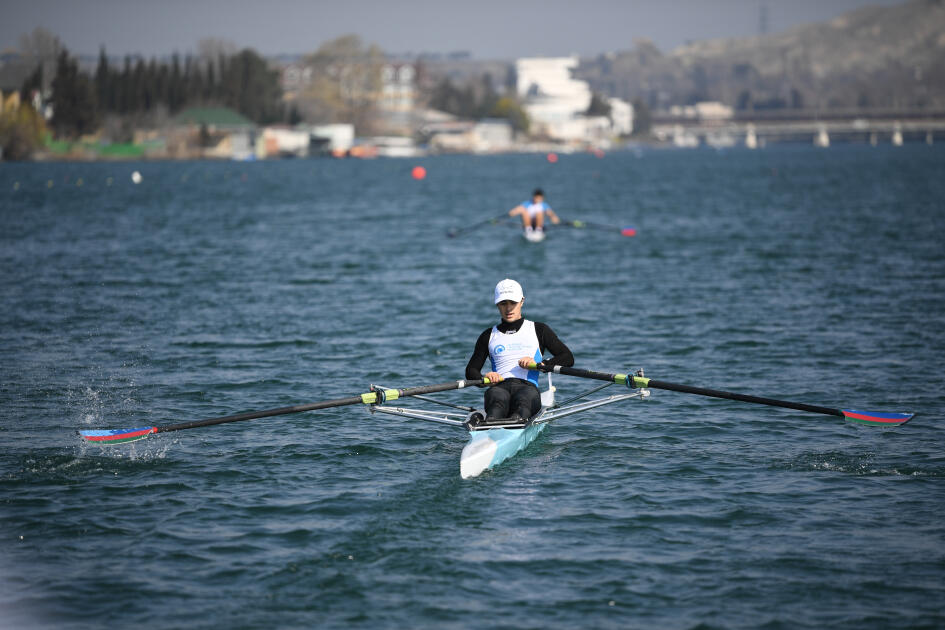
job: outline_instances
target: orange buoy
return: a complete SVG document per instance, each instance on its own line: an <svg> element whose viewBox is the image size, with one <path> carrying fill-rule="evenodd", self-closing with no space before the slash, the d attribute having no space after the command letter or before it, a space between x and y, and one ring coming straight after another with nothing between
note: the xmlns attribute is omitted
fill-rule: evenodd
<svg viewBox="0 0 945 630"><path fill-rule="evenodd" d="M412 170L412 177L417 180L423 180L426 176L426 169L421 166L415 166Z"/></svg>
<svg viewBox="0 0 945 630"><path fill-rule="evenodd" d="M556 153L552 152L547 154L547 161L550 163L555 163L558 161L558 157Z"/></svg>

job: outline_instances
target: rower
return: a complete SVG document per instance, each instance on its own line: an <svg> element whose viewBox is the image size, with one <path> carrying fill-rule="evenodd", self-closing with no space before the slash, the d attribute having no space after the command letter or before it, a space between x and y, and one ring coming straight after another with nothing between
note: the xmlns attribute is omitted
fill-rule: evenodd
<svg viewBox="0 0 945 630"><path fill-rule="evenodd" d="M541 188L534 190L531 201L525 201L520 204L509 211L509 216L521 216L523 224L523 228L526 233L543 231L544 223L544 216L546 213L554 224L560 223L560 219L548 204L544 202L544 195Z"/></svg>
<svg viewBox="0 0 945 630"><path fill-rule="evenodd" d="M547 324L524 319L522 315L524 296L521 285L513 279L504 279L497 284L494 291L494 300L501 319L500 323L483 331L478 338L472 355L466 367L466 379L481 379L481 370L488 356L492 369L484 376L492 384L483 396L488 421L507 418L512 422L523 422L540 411L541 405L538 378L540 370L549 370L555 366L573 366L574 360L571 352ZM528 368L531 363L538 363L538 370ZM546 352L552 355L550 359L542 359Z"/></svg>

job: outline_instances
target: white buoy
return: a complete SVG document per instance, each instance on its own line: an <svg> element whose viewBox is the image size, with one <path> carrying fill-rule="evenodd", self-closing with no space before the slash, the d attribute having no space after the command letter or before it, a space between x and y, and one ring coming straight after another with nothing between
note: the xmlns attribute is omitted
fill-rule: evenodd
<svg viewBox="0 0 945 630"><path fill-rule="evenodd" d="M142 177L139 171L134 171L131 176L131 178L134 184L140 184L142 180Z"/></svg>

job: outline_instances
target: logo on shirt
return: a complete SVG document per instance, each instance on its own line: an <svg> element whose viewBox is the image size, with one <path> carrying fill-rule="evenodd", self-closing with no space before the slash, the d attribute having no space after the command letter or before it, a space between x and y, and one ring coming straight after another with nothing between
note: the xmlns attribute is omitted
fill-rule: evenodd
<svg viewBox="0 0 945 630"><path fill-rule="evenodd" d="M496 345L494 349L495 354L500 354L504 352L506 348L502 345Z"/></svg>

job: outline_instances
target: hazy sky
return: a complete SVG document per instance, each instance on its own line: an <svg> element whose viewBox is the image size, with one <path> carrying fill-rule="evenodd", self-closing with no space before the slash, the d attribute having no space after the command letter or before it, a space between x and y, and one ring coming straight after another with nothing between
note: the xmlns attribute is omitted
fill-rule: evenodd
<svg viewBox="0 0 945 630"><path fill-rule="evenodd" d="M0 48L16 48L20 35L40 26L56 34L73 54L96 54L103 44L109 54L141 53L147 57L194 51L200 38L211 37L230 41L240 47L252 47L264 55L313 52L323 42L351 32L391 53L468 51L478 59L577 54L585 56L630 48L634 39L646 36L666 52L690 40L753 35L760 33L762 6L766 6L768 32L778 32L800 24L823 21L861 6L902 4L901 0L465 0L195 0L0 0Z"/></svg>

